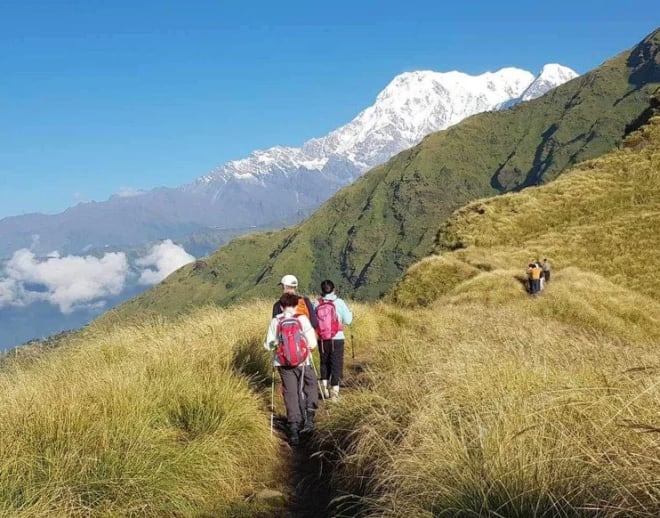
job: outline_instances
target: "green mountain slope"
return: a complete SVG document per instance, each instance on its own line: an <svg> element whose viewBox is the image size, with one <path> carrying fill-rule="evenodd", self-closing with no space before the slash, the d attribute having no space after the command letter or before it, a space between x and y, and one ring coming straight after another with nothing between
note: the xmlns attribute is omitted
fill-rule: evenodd
<svg viewBox="0 0 660 518"><path fill-rule="evenodd" d="M560 87L543 97L505 111L477 115L448 130L431 135L418 145L399 154L385 164L370 171L352 185L340 191L303 223L283 231L251 235L234 240L204 260L183 268L168 278L165 282L110 313L109 318L153 312L161 314L177 314L189 307L207 303L227 304L242 298L276 293L276 284L282 274L294 272L299 277L303 291L315 289L323 278L332 278L343 293L361 299L375 298L385 293L410 265L431 252L438 225L455 210L473 200L554 180L566 167L598 156L620 144L628 125L633 124L648 105L649 94L660 84L660 33L658 29L632 49L608 61L596 69Z"/></svg>
<svg viewBox="0 0 660 518"><path fill-rule="evenodd" d="M581 164L551 184L472 203L459 210L439 229L435 254L414 264L389 295L402 306L396 309L384 302L368 305L373 313L380 310L382 317L361 340L370 342L375 355L361 394L344 400L324 424L325 449L340 452L342 494L357 495L355 508L364 516L488 516L573 517L660 516L660 495L657 411L660 401L658 346L660 339L660 236L655 230L660 224L660 88L653 105L637 123L647 123L628 135L620 149ZM552 279L538 298L524 293L525 266L545 252L554 264Z"/></svg>
<svg viewBox="0 0 660 518"><path fill-rule="evenodd" d="M531 261L548 256L560 278L564 269L569 267L601 276L621 287L660 300L660 276L655 255L660 248L660 235L656 230L660 225L660 88L653 99L654 109L646 112L647 124L628 136L620 149L581 164L552 184L518 193L473 202L457 211L442 226L437 234L436 253L412 266L390 294L393 300L404 305L427 305L443 296L470 297L470 293L489 294L488 298L501 302L523 289L525 266Z"/></svg>

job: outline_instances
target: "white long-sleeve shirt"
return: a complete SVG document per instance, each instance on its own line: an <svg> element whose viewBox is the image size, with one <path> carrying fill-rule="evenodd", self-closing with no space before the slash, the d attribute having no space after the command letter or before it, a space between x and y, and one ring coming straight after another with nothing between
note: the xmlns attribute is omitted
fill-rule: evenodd
<svg viewBox="0 0 660 518"><path fill-rule="evenodd" d="M283 317L292 317L295 313L295 308L286 308L283 313L280 314L271 320L264 345L265 349L270 350L269 342L279 342L278 331L277 333L279 320ZM317 342L316 333L306 315L299 315L298 318L301 324L303 333L310 351L317 347ZM273 366L280 366L275 354L273 354ZM307 359L306 364L309 365L311 361L311 353Z"/></svg>

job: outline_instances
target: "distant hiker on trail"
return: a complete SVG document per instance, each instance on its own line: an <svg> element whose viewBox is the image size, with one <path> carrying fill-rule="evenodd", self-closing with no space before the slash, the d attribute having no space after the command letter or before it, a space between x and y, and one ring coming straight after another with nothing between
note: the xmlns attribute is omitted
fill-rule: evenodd
<svg viewBox="0 0 660 518"><path fill-rule="evenodd" d="M289 433L289 441L291 445L299 444L299 432L309 432L313 430L315 413L318 406L317 378L312 363L312 351L317 345L316 333L307 316L296 313L299 297L292 293L284 293L279 302L283 310L271 320L264 345L266 349L273 352L273 366L279 370L283 388Z"/></svg>
<svg viewBox="0 0 660 518"><path fill-rule="evenodd" d="M540 284L541 268L538 264L534 263L529 263L527 270L527 274L529 282L529 293L532 295L537 295L540 290Z"/></svg>
<svg viewBox="0 0 660 518"><path fill-rule="evenodd" d="M547 259L548 258L544 258L542 263L541 264L542 274L546 284L550 281L551 272L551 268L550 264Z"/></svg>
<svg viewBox="0 0 660 518"><path fill-rule="evenodd" d="M343 326L351 324L353 317L352 313L344 301L335 294L333 281L325 280L321 284L321 296L315 303L315 310L318 321L318 333L321 340L320 349L320 373L323 395L326 399L330 398L332 402L339 402L339 386L343 375L344 339ZM332 388L332 395L328 390L329 381Z"/></svg>
<svg viewBox="0 0 660 518"><path fill-rule="evenodd" d="M297 294L298 280L294 275L288 274L283 276L279 284L282 286L283 293L289 293L294 295L298 298L297 313L305 315L309 319L311 324L314 329L317 329L318 325L317 319L314 311L314 307L309 298ZM272 315L273 318L283 312L280 299L273 304Z"/></svg>

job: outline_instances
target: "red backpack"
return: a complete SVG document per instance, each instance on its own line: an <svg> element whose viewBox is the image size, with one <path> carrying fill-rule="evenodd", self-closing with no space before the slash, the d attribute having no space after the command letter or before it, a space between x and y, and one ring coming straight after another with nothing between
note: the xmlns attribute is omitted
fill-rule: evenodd
<svg viewBox="0 0 660 518"><path fill-rule="evenodd" d="M318 298L318 304L315 310L318 321L318 334L322 340L331 340L339 331L343 329L340 323L333 301L322 298Z"/></svg>
<svg viewBox="0 0 660 518"><path fill-rule="evenodd" d="M279 341L279 346L276 353L277 360L281 366L292 367L296 367L306 361L309 354L309 350L307 342L304 336L302 325L299 319L299 313L289 317L283 316L278 318L278 324L277 333Z"/></svg>

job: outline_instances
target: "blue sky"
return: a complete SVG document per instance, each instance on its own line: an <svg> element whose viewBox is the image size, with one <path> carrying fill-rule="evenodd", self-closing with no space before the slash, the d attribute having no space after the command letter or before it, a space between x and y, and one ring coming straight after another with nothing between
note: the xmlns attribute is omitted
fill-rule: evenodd
<svg viewBox="0 0 660 518"><path fill-rule="evenodd" d="M559 62L583 73L632 45L660 25L660 1L630 8L623 2L599 2L597 10L574 2L474 2L405 1L262 2L204 1L60 1L0 0L0 217L31 212L56 213L80 201L103 200L123 188L139 189L185 184L227 160L245 157L251 150L278 145L297 145L346 123L370 103L396 74L416 69L459 70L474 74L513 65L537 72L544 63Z"/></svg>

